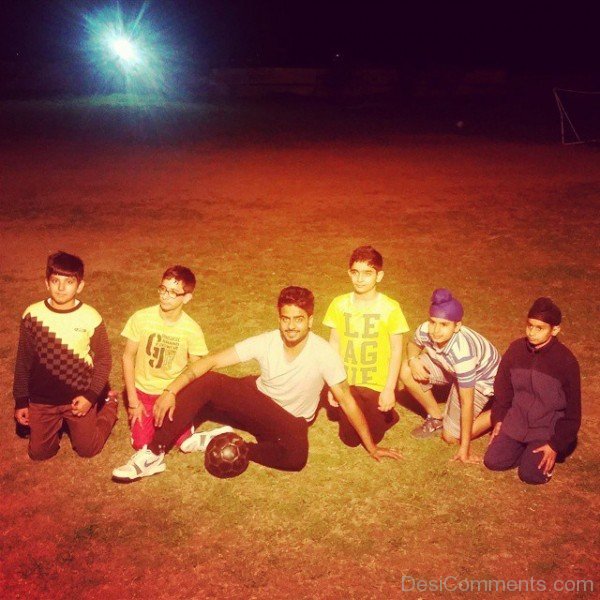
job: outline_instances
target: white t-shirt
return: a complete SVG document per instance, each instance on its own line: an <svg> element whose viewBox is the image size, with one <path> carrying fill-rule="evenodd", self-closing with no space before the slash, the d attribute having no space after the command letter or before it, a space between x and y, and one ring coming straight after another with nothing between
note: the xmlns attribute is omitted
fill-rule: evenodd
<svg viewBox="0 0 600 600"><path fill-rule="evenodd" d="M322 338L309 331L306 344L299 355L290 362L285 355L283 342L279 329L246 339L234 345L241 362L255 359L260 363L261 374L257 381L257 388L276 402L292 415L310 420L314 417L324 383L330 386L338 384L347 379L342 361L333 348Z"/></svg>

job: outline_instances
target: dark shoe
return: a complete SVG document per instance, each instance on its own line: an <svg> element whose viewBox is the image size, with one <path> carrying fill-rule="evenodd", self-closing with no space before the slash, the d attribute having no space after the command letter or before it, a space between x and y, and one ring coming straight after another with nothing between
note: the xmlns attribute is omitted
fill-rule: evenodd
<svg viewBox="0 0 600 600"><path fill-rule="evenodd" d="M419 439L425 439L434 436L437 432L441 430L443 426L443 419L439 418L434 418L428 415L423 424L413 430L411 433L412 436Z"/></svg>

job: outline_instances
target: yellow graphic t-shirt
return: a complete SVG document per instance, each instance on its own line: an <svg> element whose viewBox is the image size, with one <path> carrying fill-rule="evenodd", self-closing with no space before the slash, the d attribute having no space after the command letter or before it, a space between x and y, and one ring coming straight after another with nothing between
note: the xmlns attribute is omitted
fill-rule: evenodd
<svg viewBox="0 0 600 600"><path fill-rule="evenodd" d="M158 305L137 311L127 322L121 335L139 344L135 362L135 384L137 389L148 394L160 394L183 370L188 364L189 356L204 356L208 353L202 329L190 316L183 312L175 323L168 323L161 318Z"/></svg>
<svg viewBox="0 0 600 600"><path fill-rule="evenodd" d="M335 298L331 303L323 320L323 324L337 330L340 341L340 354L343 360L350 385L363 386L380 392L384 389L388 375L391 352L390 335L406 333L410 330L399 303L380 292L369 306L357 306L354 301L354 293L349 293Z"/></svg>

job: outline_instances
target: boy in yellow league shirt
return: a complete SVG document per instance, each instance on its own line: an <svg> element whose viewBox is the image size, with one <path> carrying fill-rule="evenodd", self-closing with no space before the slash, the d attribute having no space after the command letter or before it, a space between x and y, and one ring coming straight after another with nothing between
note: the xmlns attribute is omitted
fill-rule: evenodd
<svg viewBox="0 0 600 600"><path fill-rule="evenodd" d="M371 246L361 246L352 252L349 262L349 274L354 291L337 297L331 302L322 324L331 328L329 342L340 355L345 366L352 393L364 414L369 426L374 443L380 442L388 429L398 422L399 418L395 408L395 393L402 357L402 335L410 330L398 302L376 290L384 275L382 255ZM344 444L353 447L360 445L360 439L341 410L339 416L339 437ZM330 404L336 407L332 397L328 396Z"/></svg>

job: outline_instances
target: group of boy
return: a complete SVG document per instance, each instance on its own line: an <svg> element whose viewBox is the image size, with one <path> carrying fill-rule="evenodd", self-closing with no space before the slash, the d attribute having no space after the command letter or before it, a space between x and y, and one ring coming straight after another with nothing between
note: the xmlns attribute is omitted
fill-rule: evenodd
<svg viewBox="0 0 600 600"><path fill-rule="evenodd" d="M462 324L464 307L447 289L434 290L427 321L418 326L403 357L403 336L410 330L399 303L377 290L384 276L382 255L370 246L361 246L351 254L348 273L354 290L332 300L322 323L330 329L329 343L312 332L315 297L308 289L292 286L282 289L277 302L279 328L246 339L221 352L209 355L201 328L183 309L192 298L196 280L191 270L177 265L166 270L158 290L160 304L135 312L121 332L126 340L122 363L134 456L112 472L115 481L133 481L165 470L165 455L176 445L184 452L203 451L212 437L237 429L250 433L256 441L247 443L249 460L268 467L292 471L302 470L308 460L308 429L315 420L323 387L327 385L330 410L339 424L339 439L349 447L363 446L374 460L402 458L396 450L378 446L387 431L400 420L394 404L399 380L428 415L412 435L420 440L440 433L445 442L459 446L453 459L464 463L481 462L471 451L471 441L492 429L484 463L491 471L518 467L519 478L528 483L545 483L552 477L555 462L573 450L581 420L579 366L573 354L557 340L562 314L549 298L536 299L527 316L526 337L513 342L502 359L491 341ZM33 459L48 459L58 451L61 432L65 424L76 453L91 457L101 450L118 416L115 394L107 394L111 356L105 327L98 312L76 298L83 288L83 262L77 257L60 251L47 259L46 284L50 297L29 307L22 316L14 385L16 422L30 427L29 454ZM261 375L236 378L214 371L256 359ZM435 386L450 386L443 413L432 391ZM223 425L211 431L194 431L205 420Z"/></svg>

